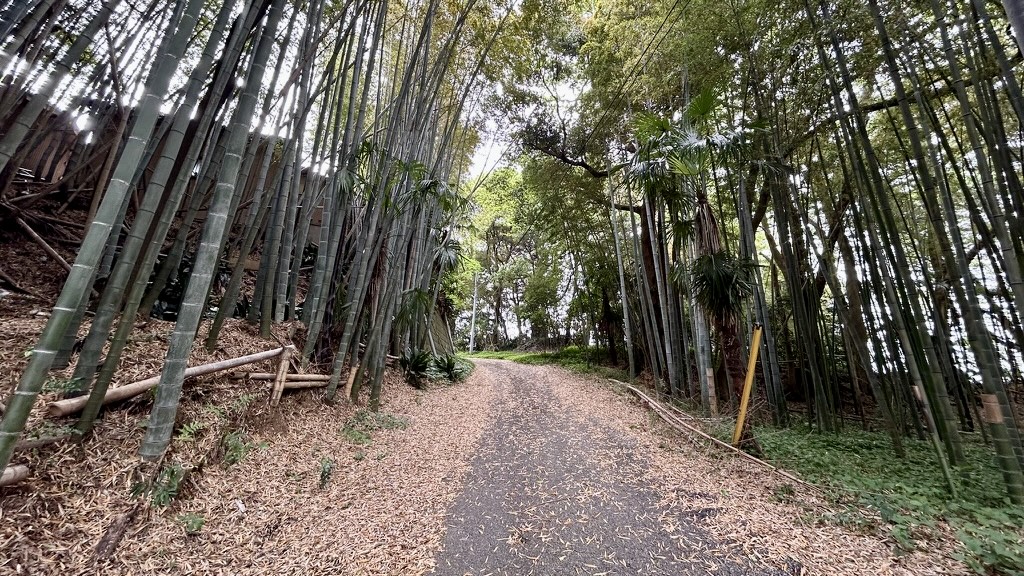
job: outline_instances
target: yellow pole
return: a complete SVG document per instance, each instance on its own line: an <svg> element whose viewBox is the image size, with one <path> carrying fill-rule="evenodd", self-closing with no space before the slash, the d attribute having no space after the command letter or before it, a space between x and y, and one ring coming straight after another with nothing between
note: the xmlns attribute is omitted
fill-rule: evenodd
<svg viewBox="0 0 1024 576"><path fill-rule="evenodd" d="M751 349L746 374L736 426L733 437L732 445L739 447L740 440L748 406L754 378L754 372L759 351L759 347L762 330L761 324L755 323L753 332Z"/></svg>

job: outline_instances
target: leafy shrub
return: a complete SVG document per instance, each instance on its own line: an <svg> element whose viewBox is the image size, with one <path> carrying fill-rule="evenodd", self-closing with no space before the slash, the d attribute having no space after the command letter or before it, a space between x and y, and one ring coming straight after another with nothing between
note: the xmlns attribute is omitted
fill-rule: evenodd
<svg viewBox="0 0 1024 576"><path fill-rule="evenodd" d="M402 368L406 381L411 385L417 388L422 388L429 376L433 365L433 359L431 353L425 350L407 349L401 356L399 360L400 367Z"/></svg>
<svg viewBox="0 0 1024 576"><path fill-rule="evenodd" d="M434 367L438 376L452 383L459 382L465 379L471 371L473 365L453 354L447 354L434 357Z"/></svg>

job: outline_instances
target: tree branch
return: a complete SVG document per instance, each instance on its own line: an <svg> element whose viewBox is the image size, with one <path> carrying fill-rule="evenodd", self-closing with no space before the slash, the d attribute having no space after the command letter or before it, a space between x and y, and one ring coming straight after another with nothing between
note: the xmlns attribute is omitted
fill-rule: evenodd
<svg viewBox="0 0 1024 576"><path fill-rule="evenodd" d="M567 165L582 168L590 175L595 178L604 178L609 176L609 171L605 169L599 169L592 166L584 159L578 159L570 158L564 149L555 149L548 147L531 147L536 151L549 156Z"/></svg>

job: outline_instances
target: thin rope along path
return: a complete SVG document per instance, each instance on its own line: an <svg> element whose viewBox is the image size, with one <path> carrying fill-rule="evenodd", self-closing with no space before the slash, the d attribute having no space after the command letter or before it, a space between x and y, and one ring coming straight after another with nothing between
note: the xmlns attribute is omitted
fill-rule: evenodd
<svg viewBox="0 0 1024 576"><path fill-rule="evenodd" d="M477 361L477 370L487 371L495 386L492 409L497 418L484 434L461 493L449 509L446 534L435 572L439 576L459 576L469 574L567 574L677 575L692 574L779 574L747 561L733 549L723 546L697 525L699 517L674 515L658 505L659 495L642 481L648 464L636 455L635 439L618 434L574 406L559 400L550 388L559 371L498 361Z"/></svg>

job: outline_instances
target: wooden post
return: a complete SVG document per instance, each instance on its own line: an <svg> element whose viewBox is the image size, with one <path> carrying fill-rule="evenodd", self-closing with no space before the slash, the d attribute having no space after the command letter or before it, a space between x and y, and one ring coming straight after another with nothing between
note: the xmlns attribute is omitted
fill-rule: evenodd
<svg viewBox="0 0 1024 576"><path fill-rule="evenodd" d="M741 439L743 428L752 388L762 331L762 327L760 323L755 323L750 354L748 362L744 386L742 393L737 421L732 443L734 446L738 447Z"/></svg>
<svg viewBox="0 0 1024 576"><path fill-rule="evenodd" d="M283 392L290 364L290 357L295 351L295 347L291 345L285 347L280 356L279 363L271 396L270 403L273 406L278 405Z"/></svg>

